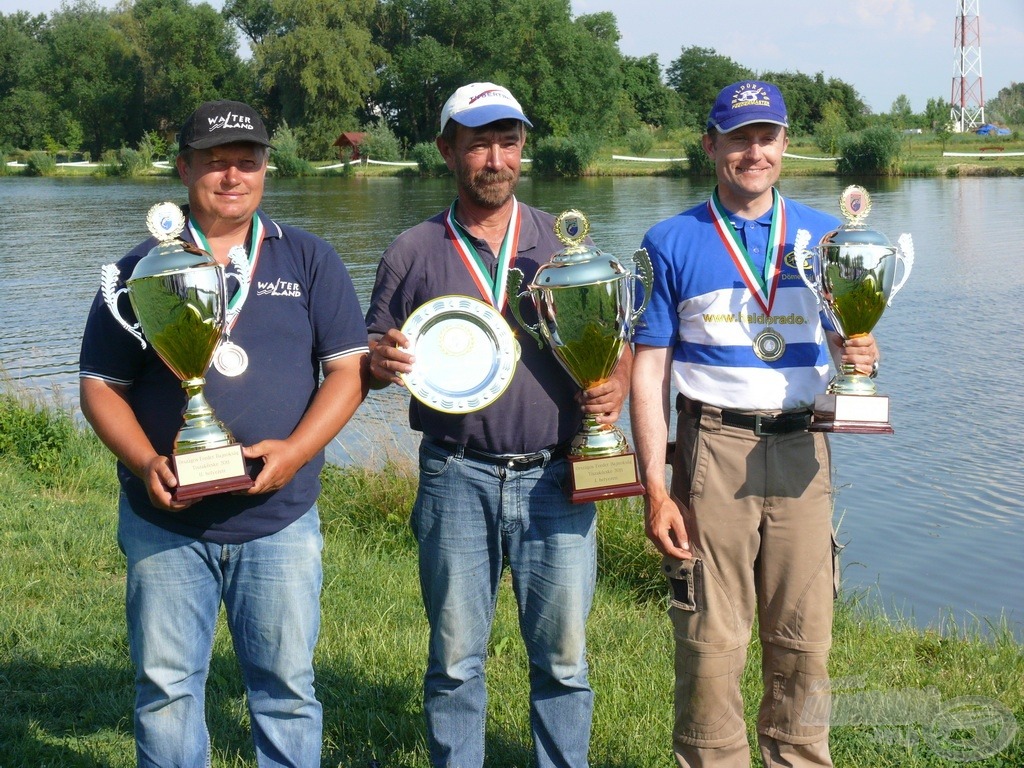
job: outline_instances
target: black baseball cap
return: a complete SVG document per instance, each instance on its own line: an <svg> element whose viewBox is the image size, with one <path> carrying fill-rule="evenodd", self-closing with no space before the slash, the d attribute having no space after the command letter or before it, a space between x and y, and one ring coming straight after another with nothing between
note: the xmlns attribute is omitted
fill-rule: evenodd
<svg viewBox="0 0 1024 768"><path fill-rule="evenodd" d="M245 103L227 100L204 102L187 118L179 133L179 152L187 148L204 149L236 142L249 142L272 148L263 122L257 111Z"/></svg>

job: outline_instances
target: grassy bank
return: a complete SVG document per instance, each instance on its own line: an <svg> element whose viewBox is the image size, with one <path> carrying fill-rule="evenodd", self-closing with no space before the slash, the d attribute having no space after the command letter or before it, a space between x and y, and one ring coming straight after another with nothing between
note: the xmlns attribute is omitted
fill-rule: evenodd
<svg viewBox="0 0 1024 768"><path fill-rule="evenodd" d="M132 766L131 681L123 618L124 563L116 545L114 462L92 435L74 429L69 418L0 396L0 584L0 692L6 705L0 723L0 767ZM317 659L319 693L325 707L324 765L356 768L427 767L420 701L426 626L418 596L415 553L405 522L414 489L410 468L391 464L382 471L328 468L321 507L326 545L324 559L323 629ZM982 638L972 628L941 635L897 626L883 619L855 595L840 602L831 668L838 687L832 739L837 766L1024 766L1024 737L1006 738L1024 719L1024 650L999 628ZM600 581L589 629L589 660L597 698L590 762L599 768L643 768L670 765L672 647L657 559L645 543L635 501L603 505L600 515ZM526 667L510 589L505 585L492 639L488 676L490 697L489 766L508 768L530 765ZM227 633L221 626L213 655L208 704L216 767L253 765L241 682ZM759 684L754 651L744 678L751 723Z"/></svg>

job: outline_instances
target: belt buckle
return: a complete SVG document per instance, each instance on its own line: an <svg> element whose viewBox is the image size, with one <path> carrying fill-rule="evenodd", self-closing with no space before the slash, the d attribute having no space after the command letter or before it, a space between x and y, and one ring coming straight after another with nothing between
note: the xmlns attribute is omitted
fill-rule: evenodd
<svg viewBox="0 0 1024 768"><path fill-rule="evenodd" d="M755 414L753 430L755 437L778 434L775 428L776 417L768 416L763 417L761 414Z"/></svg>

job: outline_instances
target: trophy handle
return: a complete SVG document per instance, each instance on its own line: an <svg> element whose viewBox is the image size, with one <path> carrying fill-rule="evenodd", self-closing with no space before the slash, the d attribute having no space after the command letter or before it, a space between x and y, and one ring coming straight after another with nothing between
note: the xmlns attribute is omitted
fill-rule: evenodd
<svg viewBox="0 0 1024 768"><path fill-rule="evenodd" d="M520 310L520 304L523 297L529 295L529 291L519 292L524 276L521 270L514 268L508 271L507 286L507 295L510 308L519 325L527 331L538 342L538 347L543 348L544 344L539 332L539 325L529 325L524 319Z"/></svg>
<svg viewBox="0 0 1024 768"><path fill-rule="evenodd" d="M240 312L247 298L251 281L251 269L245 249L240 246L235 246L228 252L228 258L235 268L235 272L228 273L225 269L225 280L234 278L238 283L238 291L234 299L233 305L230 310L225 310L225 324L229 329Z"/></svg>
<svg viewBox="0 0 1024 768"><path fill-rule="evenodd" d="M103 299L113 316L123 328L138 339L144 350L148 345L140 330L141 326L138 322L133 326L128 323L119 312L118 305L119 296L127 291L127 286L122 286L119 290L117 287L120 280L120 272L115 264L108 264L101 267L101 288Z"/></svg>
<svg viewBox="0 0 1024 768"><path fill-rule="evenodd" d="M902 263L903 269L902 277L899 281L892 289L887 301L887 306L891 306L892 300L908 279L914 264L914 249L912 237L908 232L899 237L896 252L897 261Z"/></svg>
<svg viewBox="0 0 1024 768"><path fill-rule="evenodd" d="M817 304L820 305L822 299L818 288L807 275L807 267L810 262L813 269L814 259L814 254L806 249L810 241L810 231L800 228L797 232L794 243L794 261L801 278L814 295Z"/></svg>
<svg viewBox="0 0 1024 768"><path fill-rule="evenodd" d="M639 278L644 288L644 293L642 302L640 307L633 312L630 322L630 327L633 326L644 312L649 302L653 281L653 267L648 252L642 248L635 251L632 258L636 266L634 278Z"/></svg>

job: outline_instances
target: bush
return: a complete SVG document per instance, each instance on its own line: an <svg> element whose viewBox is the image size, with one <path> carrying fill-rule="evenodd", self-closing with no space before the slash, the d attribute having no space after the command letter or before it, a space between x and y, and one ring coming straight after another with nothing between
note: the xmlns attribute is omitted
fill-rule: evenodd
<svg viewBox="0 0 1024 768"><path fill-rule="evenodd" d="M141 151L123 147L116 151L113 163L106 168L109 175L127 178L136 177L148 173L151 167L151 157L147 150Z"/></svg>
<svg viewBox="0 0 1024 768"><path fill-rule="evenodd" d="M33 176L51 176L55 175L57 171L57 167L55 159L46 152L38 151L29 154L26 163L27 166L25 171L26 175Z"/></svg>
<svg viewBox="0 0 1024 768"><path fill-rule="evenodd" d="M281 177L294 177L311 174L314 167L306 160L300 157L300 138L289 127L284 120L281 125L273 134L271 138L271 143L275 149L271 149L269 161L274 167L274 175Z"/></svg>
<svg viewBox="0 0 1024 768"><path fill-rule="evenodd" d="M691 174L701 176L715 176L715 168L714 163L704 150L701 140L699 138L686 144L684 149L688 162L689 170Z"/></svg>
<svg viewBox="0 0 1024 768"><path fill-rule="evenodd" d="M0 394L0 456L12 456L21 460L34 470L41 471L60 469L64 460L67 446L77 431L70 415L63 411L25 405L15 397L8 394Z"/></svg>
<svg viewBox="0 0 1024 768"><path fill-rule="evenodd" d="M845 136L840 143L840 157L836 165L838 172L843 175L863 174L876 175L896 175L900 170L901 133L889 126L876 125L857 133Z"/></svg>
<svg viewBox="0 0 1024 768"><path fill-rule="evenodd" d="M0 151L0 176L8 175L11 169L7 166L8 158L5 152Z"/></svg>
<svg viewBox="0 0 1024 768"><path fill-rule="evenodd" d="M642 157L646 156L652 149L654 145L654 138L650 131L643 128L631 130L625 135L625 142L631 154L635 156Z"/></svg>
<svg viewBox="0 0 1024 768"><path fill-rule="evenodd" d="M421 175L433 177L445 175L449 170L439 150L434 142L424 142L415 145L410 153L411 159L416 162Z"/></svg>
<svg viewBox="0 0 1024 768"><path fill-rule="evenodd" d="M365 129L366 135L359 147L360 155L365 158L388 162L400 161L402 154L402 146L400 141L382 117L374 124Z"/></svg>
<svg viewBox="0 0 1024 768"><path fill-rule="evenodd" d="M533 170L539 174L553 176L576 177L583 176L596 154L598 146L594 138L586 134L579 134L569 138L552 136L541 139L536 143L533 153Z"/></svg>

